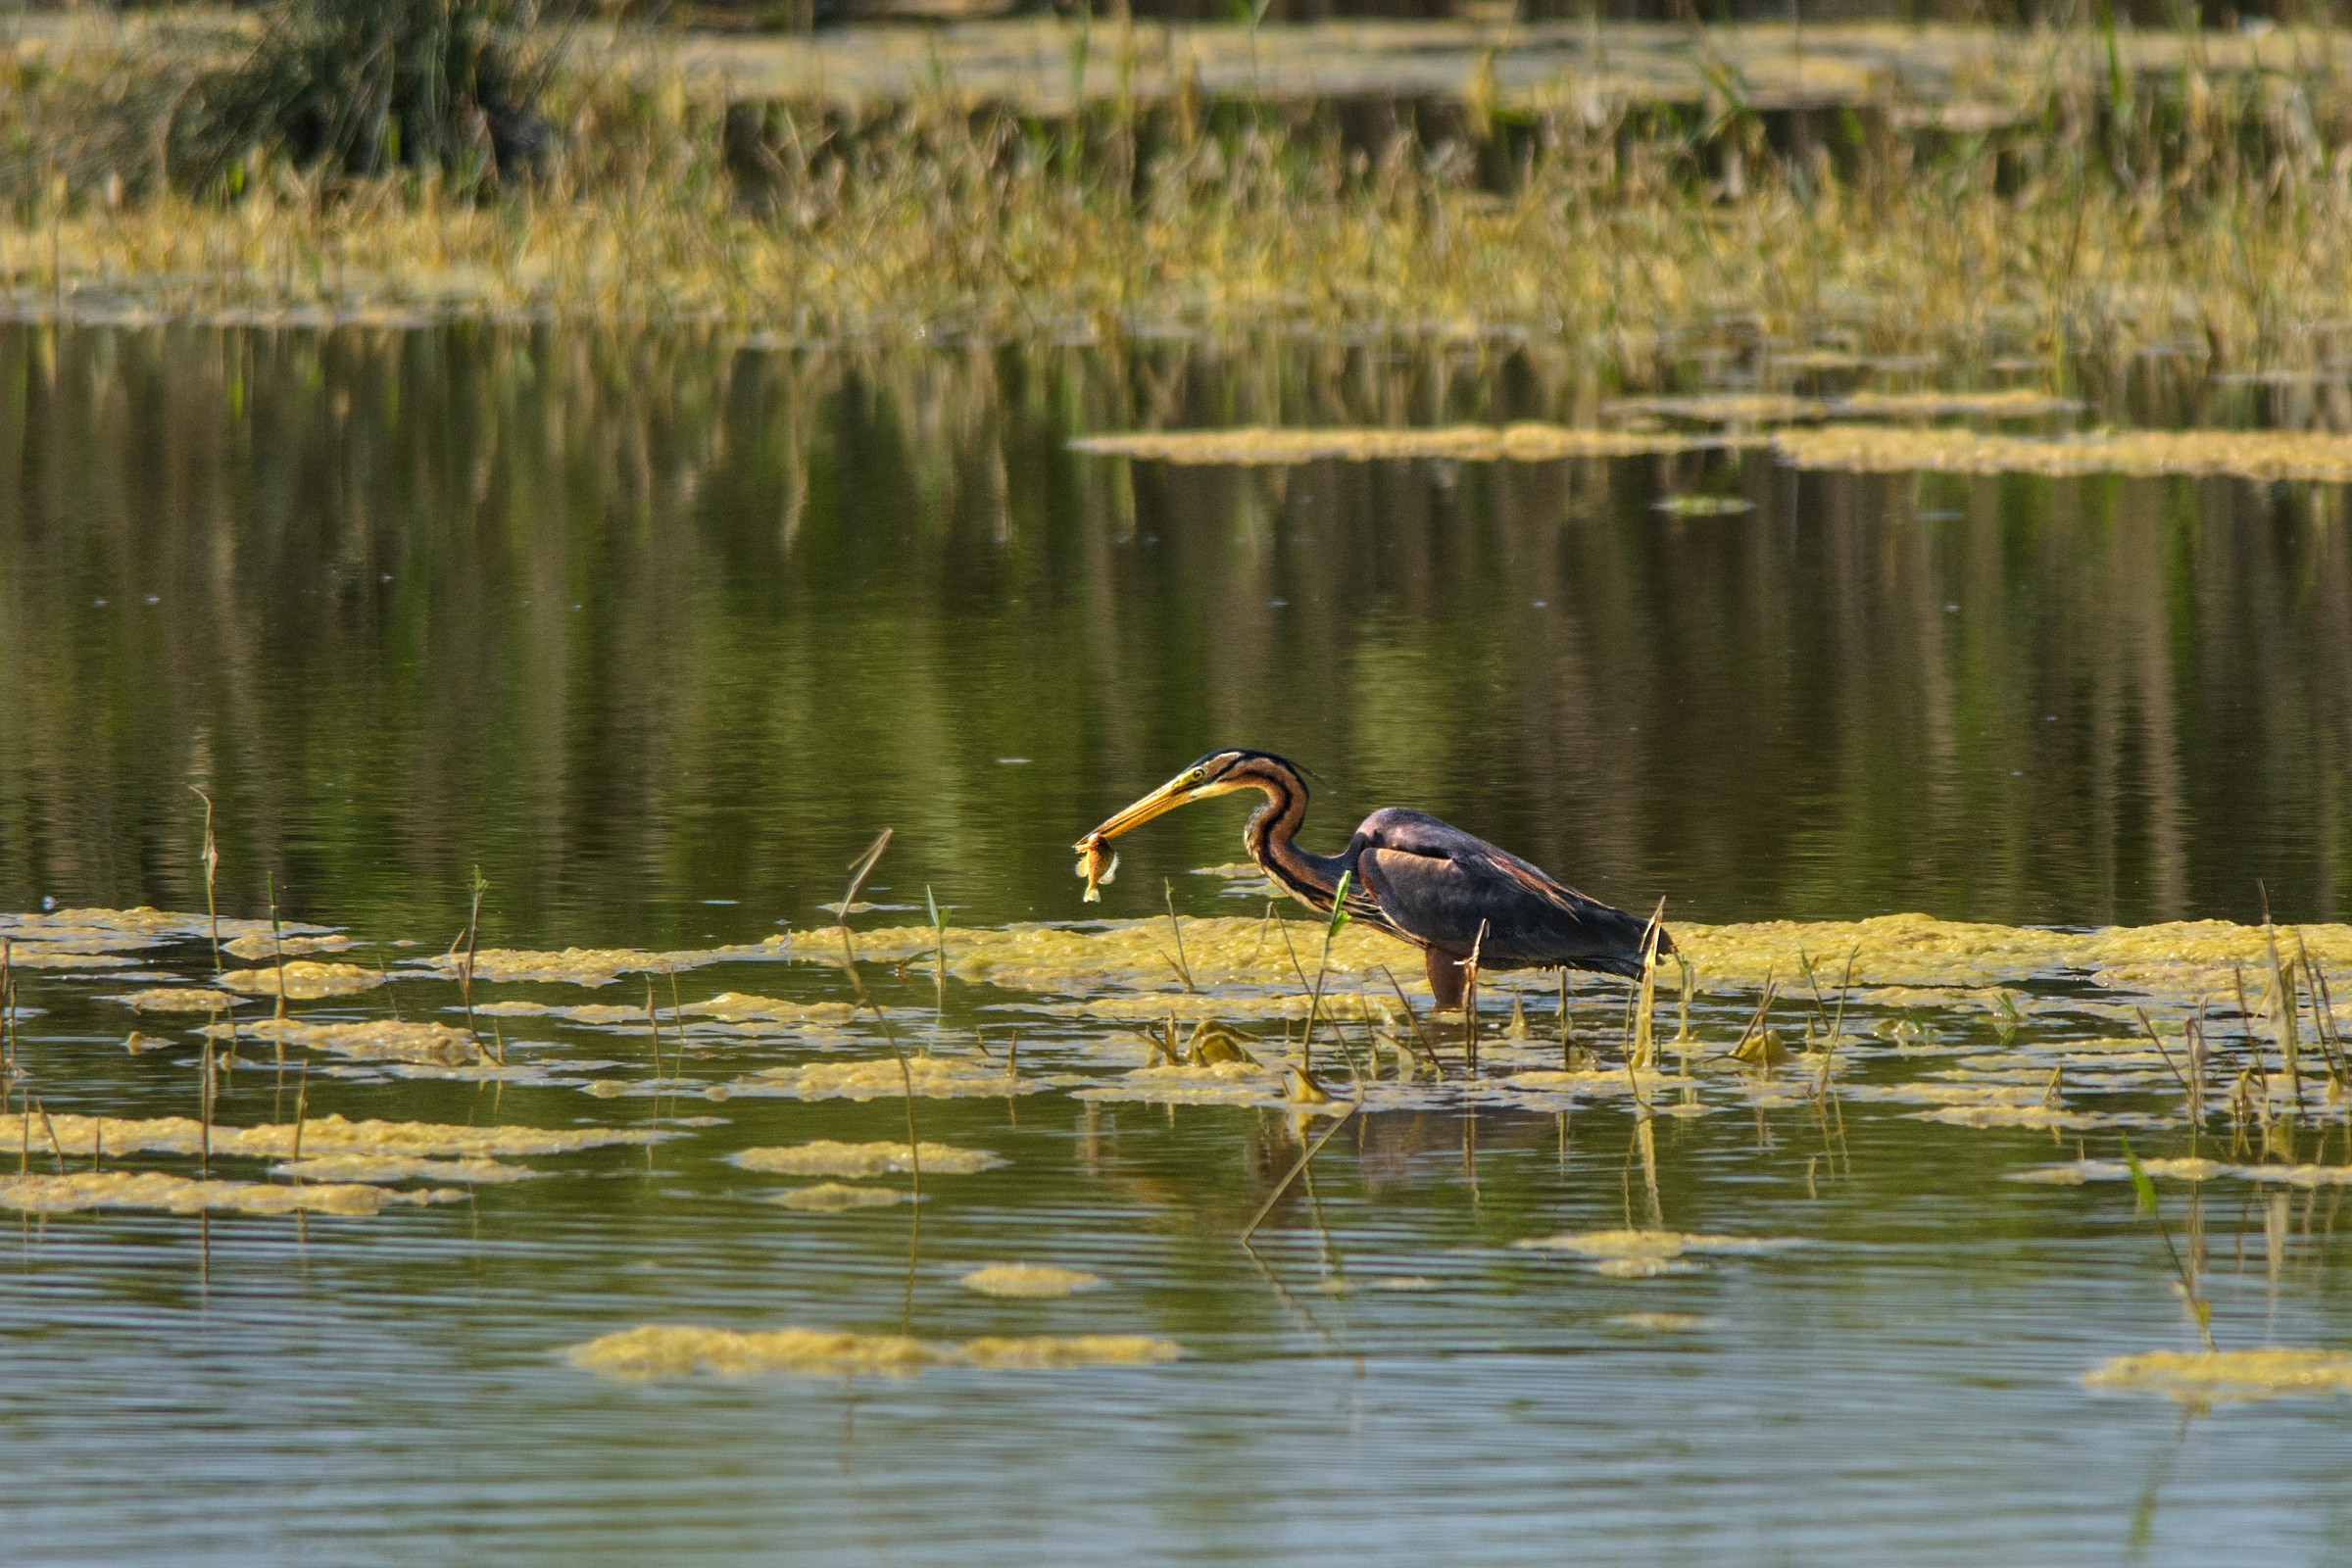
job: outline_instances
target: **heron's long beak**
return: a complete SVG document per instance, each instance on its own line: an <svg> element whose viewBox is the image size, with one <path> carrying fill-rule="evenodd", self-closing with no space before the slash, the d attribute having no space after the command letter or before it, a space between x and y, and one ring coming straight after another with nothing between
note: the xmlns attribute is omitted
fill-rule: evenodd
<svg viewBox="0 0 2352 1568"><path fill-rule="evenodd" d="M1093 841L1112 839L1210 793L1203 785L1185 786L1176 781L1171 781L1106 819L1074 847L1082 851Z"/></svg>

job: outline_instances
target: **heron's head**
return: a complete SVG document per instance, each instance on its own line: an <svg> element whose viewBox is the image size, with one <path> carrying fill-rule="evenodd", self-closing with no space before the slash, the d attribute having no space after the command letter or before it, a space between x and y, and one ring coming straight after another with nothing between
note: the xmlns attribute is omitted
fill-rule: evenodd
<svg viewBox="0 0 2352 1568"><path fill-rule="evenodd" d="M1088 838L1111 839L1185 805L1243 790L1258 789L1273 797L1287 791L1306 792L1299 768L1286 760L1264 752L1229 748L1204 755L1162 785L1100 824Z"/></svg>

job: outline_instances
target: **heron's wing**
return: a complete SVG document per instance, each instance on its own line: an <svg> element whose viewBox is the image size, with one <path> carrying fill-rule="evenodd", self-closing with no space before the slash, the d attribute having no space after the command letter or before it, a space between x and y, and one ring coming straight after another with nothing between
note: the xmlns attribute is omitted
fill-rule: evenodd
<svg viewBox="0 0 2352 1568"><path fill-rule="evenodd" d="M1424 813L1394 810L1375 813L1359 830L1355 863L1388 922L1426 944L1462 956L1479 944L1483 962L1498 968L1565 964L1638 975L1647 922L1578 893L1525 860Z"/></svg>

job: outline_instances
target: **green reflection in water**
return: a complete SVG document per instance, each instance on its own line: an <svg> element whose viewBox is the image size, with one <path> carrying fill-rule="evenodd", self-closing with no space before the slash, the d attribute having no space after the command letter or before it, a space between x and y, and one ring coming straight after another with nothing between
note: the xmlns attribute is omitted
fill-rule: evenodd
<svg viewBox="0 0 2352 1568"><path fill-rule="evenodd" d="M468 868L487 868L495 940L665 944L755 937L837 895L841 866L881 824L900 829L883 901L920 905L925 883L965 921L1080 913L1063 848L1074 833L1211 744L1252 743L1293 754L1330 778L1308 832L1330 843L1376 805L1420 805L1518 849L1605 898L1708 919L1890 910L2073 923L2230 913L2339 918L2352 869L2352 567L2336 490L2213 482L1800 476L1754 455L1532 466L1322 465L1290 471L1187 470L1067 454L1069 432L1141 423L1482 417L1571 410L1590 393L1503 359L1447 367L1335 349L1235 356L1175 344L1125 357L1071 350L761 353L689 335L600 338L462 325L421 332L0 330L0 902L202 904L196 783L220 800L225 905L253 911L270 870L295 912L429 935L461 924ZM1132 841L1103 913L1153 908L1162 877L1238 855L1238 813L1189 812ZM1699 483L1757 503L1737 516L1668 516L1649 502Z"/></svg>

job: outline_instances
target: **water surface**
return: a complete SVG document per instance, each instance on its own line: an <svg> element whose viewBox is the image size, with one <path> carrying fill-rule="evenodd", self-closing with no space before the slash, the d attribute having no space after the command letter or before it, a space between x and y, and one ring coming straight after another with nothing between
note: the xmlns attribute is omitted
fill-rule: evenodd
<svg viewBox="0 0 2352 1568"><path fill-rule="evenodd" d="M1751 452L1605 463L1190 469L1071 455L1070 433L1137 424L1557 416L1591 392L1516 362L1082 350L858 355L457 327L416 332L0 330L0 907L204 904L202 788L215 801L221 909L348 927L392 968L448 946L481 867L486 943L686 948L809 933L873 833L897 830L869 900L948 906L957 926L1259 910L1200 868L1237 858L1239 807L1188 811L1136 836L1100 908L1080 906L1065 848L1075 833L1212 745L1262 745L1319 769L1313 844L1382 804L1433 808L1615 901L1700 922L1888 913L2078 927L2201 917L2340 922L2352 877L2352 562L2338 489L2222 481L1801 475ZM1824 1562L2341 1561L2352 1535L2342 1406L2299 1399L2193 1410L2080 1384L2108 1355L2194 1346L2165 1247L2123 1184L2037 1187L2005 1173L2120 1148L2120 1137L1921 1122L1906 1103L1763 1103L1720 1074L1686 1119L1595 1094L1549 1111L1446 1092L1352 1120L1245 1251L1235 1238L1300 1151L1279 1109L1086 1103L1060 1093L917 1103L923 1137L1003 1152L1007 1169L928 1183L921 1208L802 1215L723 1156L748 1146L902 1134L899 1103L703 1099L703 1088L795 1054L881 1055L880 1032L695 1043L667 1099L591 1097L582 1082L652 1077L646 1031L506 1018L515 1054L612 1063L500 1087L313 1063L308 1113L665 1128L659 1146L531 1160L547 1177L362 1219L101 1214L25 1221L0 1299L11 1558L229 1560L1558 1560ZM1153 1333L1188 1354L1154 1368L624 1384L572 1368L564 1348L646 1321L920 1333ZM2165 1190L2176 1243L2200 1226L2218 1341L2346 1345L2336 1196L2231 1182ZM198 1038L102 999L135 983L71 968L23 975L22 1086L52 1111L193 1114ZM1143 1061L1140 1040L1058 1000L873 962L865 979L913 1046L947 1054L1022 1030L1029 1070L1101 1080ZM2097 1075L2114 1018L2083 975L2023 974L2024 1045L2086 1078L2099 1110L2175 1121L2131 1134L2141 1153L2185 1154L2177 1089ZM1906 1081L2022 1046L1983 1004L1856 1004L1855 1083ZM1804 1241L1690 1273L1622 1280L1514 1242L1629 1224ZM676 993L848 999L838 966L793 961L691 969ZM2128 386L2091 388L2111 415L2329 417L2328 406ZM993 1301L956 1284L977 1263L1029 1260L1092 1269L1105 1288L1058 1302ZM301 1084L248 1042L217 1113L232 1126L289 1117ZM1697 1033L1728 1046L1757 1000L1736 986L1700 999ZM137 973L203 982L210 952L186 940L135 955ZM596 991L514 984L476 998L644 1003L636 975ZM2300 1130L2294 1159L2341 1165L2352 1140L2332 1111ZM411 975L393 991L411 1016L456 1017L457 988ZM1594 981L1579 1001L1581 1040L1613 1054L1617 1016ZM1744 514L1680 516L1652 503L1693 489L1752 502ZM382 990L299 1013L380 1016Z"/></svg>

